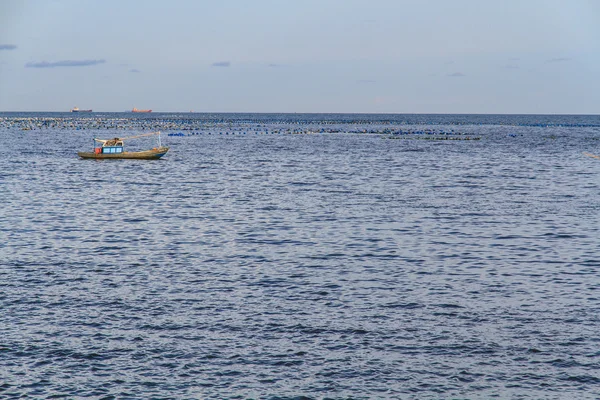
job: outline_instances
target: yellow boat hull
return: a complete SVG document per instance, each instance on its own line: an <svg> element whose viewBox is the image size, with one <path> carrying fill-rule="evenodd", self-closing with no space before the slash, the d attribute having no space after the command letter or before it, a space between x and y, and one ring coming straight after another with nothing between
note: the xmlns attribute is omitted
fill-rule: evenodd
<svg viewBox="0 0 600 400"><path fill-rule="evenodd" d="M135 152L109 153L82 152L77 152L78 156L84 159L141 159L145 160L154 159L158 159L165 155L169 149L169 147L160 147L155 149Z"/></svg>

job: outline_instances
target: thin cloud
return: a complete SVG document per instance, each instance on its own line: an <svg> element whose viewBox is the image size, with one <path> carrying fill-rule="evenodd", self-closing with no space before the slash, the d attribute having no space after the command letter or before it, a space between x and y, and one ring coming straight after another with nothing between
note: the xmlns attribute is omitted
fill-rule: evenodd
<svg viewBox="0 0 600 400"><path fill-rule="evenodd" d="M216 62L211 65L214 67L229 67L231 64L231 62L227 61L219 61L221 62Z"/></svg>
<svg viewBox="0 0 600 400"><path fill-rule="evenodd" d="M105 63L104 59L99 60L65 60L54 62L40 61L42 62L30 62L25 65L26 68L44 68L67 67L74 67L91 66Z"/></svg>
<svg viewBox="0 0 600 400"><path fill-rule="evenodd" d="M130 69L129 72L134 73L140 73L141 71L137 69Z"/></svg>
<svg viewBox="0 0 600 400"><path fill-rule="evenodd" d="M550 63L561 62L569 61L572 59L568 57L557 57L559 58L554 58L547 60L546 59L546 63Z"/></svg>
<svg viewBox="0 0 600 400"><path fill-rule="evenodd" d="M512 64L508 64L503 67L506 69L518 69L521 68L517 65Z"/></svg>
<svg viewBox="0 0 600 400"><path fill-rule="evenodd" d="M0 50L13 50L17 48L17 46L16 45L6 44L0 44Z"/></svg>
<svg viewBox="0 0 600 400"><path fill-rule="evenodd" d="M466 75L460 72L456 72L449 74L446 76L451 77L462 77L466 76Z"/></svg>
<svg viewBox="0 0 600 400"><path fill-rule="evenodd" d="M363 80L358 80L357 83L364 84L369 84L377 82L375 80L361 79Z"/></svg>

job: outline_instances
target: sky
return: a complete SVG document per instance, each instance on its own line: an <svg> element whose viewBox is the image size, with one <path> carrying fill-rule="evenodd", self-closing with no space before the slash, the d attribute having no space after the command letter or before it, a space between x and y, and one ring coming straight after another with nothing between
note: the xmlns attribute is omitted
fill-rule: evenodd
<svg viewBox="0 0 600 400"><path fill-rule="evenodd" d="M600 1L592 0L168 0L123 1L51 0L1 0L0 5L0 111L68 111L74 107L106 112L139 109L172 112L413 113L550 114L600 114Z"/></svg>

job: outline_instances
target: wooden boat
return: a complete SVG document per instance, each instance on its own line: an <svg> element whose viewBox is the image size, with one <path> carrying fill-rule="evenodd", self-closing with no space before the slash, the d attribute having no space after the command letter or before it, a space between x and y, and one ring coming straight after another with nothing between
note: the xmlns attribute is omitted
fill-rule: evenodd
<svg viewBox="0 0 600 400"><path fill-rule="evenodd" d="M162 146L160 139L160 132L151 132L153 133L144 134L125 138L101 139L94 138L94 150L91 152L77 152L78 156L84 159L142 159L146 160L153 159L158 159L165 155L168 151L169 147ZM130 152L128 151L124 151L124 142L123 141L153 135L158 135L158 147L147 150ZM96 143L101 143L101 147L96 147Z"/></svg>

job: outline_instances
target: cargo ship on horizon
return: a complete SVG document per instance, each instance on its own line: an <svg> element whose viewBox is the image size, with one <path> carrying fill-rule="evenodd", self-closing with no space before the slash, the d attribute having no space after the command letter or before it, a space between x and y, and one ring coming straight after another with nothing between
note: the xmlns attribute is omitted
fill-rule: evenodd
<svg viewBox="0 0 600 400"><path fill-rule="evenodd" d="M153 111L150 109L146 110L138 109L134 107L131 112L142 113L149 113Z"/></svg>
<svg viewBox="0 0 600 400"><path fill-rule="evenodd" d="M77 108L79 107L75 107L71 109L71 112L84 112L91 113L92 111L92 109L87 109L85 110Z"/></svg>

